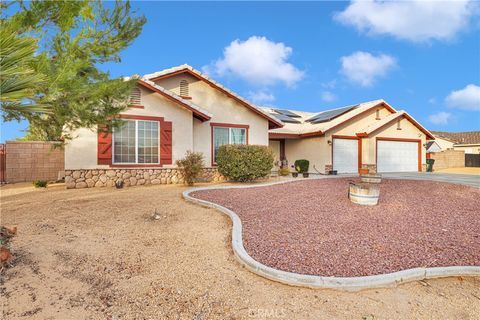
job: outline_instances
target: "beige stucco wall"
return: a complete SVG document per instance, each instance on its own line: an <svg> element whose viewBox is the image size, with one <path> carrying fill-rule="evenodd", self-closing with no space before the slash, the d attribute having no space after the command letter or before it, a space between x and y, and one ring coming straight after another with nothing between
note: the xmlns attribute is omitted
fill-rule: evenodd
<svg viewBox="0 0 480 320"><path fill-rule="evenodd" d="M310 163L309 172L314 173L315 171L314 167L321 172L324 172L325 165L331 162L330 158L331 156L330 148L325 137L310 137L312 138L294 139L287 139L285 143L285 154L290 166L294 164L295 160L304 159L309 160Z"/></svg>
<svg viewBox="0 0 480 320"><path fill-rule="evenodd" d="M280 141L274 140L270 140L269 142L269 146L272 150L274 154L274 161L276 162L280 160Z"/></svg>
<svg viewBox="0 0 480 320"><path fill-rule="evenodd" d="M204 154L206 166L211 165L211 123L223 123L248 125L248 144L265 145L269 145L268 136L268 120L260 116L238 102L212 87L206 83L191 76L182 74L157 81L159 85L174 92L179 93L179 84L181 80L187 80L189 83L189 94L192 98L192 102L211 113L212 117L210 121L204 122L193 119L193 150Z"/></svg>
<svg viewBox="0 0 480 320"><path fill-rule="evenodd" d="M131 108L121 113L124 114L164 117L165 121L173 121L172 144L173 144L172 157L173 163L184 156L187 150L193 150L193 135L192 112L184 108L179 106L162 96L148 90L142 89L142 105L144 105L144 109ZM67 170L76 169L81 169L108 168L108 165L97 165L97 133L95 129L88 129L82 128L71 133L73 139L66 144L65 149L65 167Z"/></svg>
<svg viewBox="0 0 480 320"><path fill-rule="evenodd" d="M454 143L448 140L437 137L435 137L435 141L438 143L442 150L442 151L445 150L453 148Z"/></svg>

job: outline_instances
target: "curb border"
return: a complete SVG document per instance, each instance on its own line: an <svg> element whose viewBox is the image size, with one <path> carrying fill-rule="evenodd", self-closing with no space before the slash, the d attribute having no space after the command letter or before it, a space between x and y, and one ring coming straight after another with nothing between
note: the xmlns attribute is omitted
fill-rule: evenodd
<svg viewBox="0 0 480 320"><path fill-rule="evenodd" d="M346 291L357 291L366 289L392 287L408 282L426 279L456 276L480 276L480 266L459 266L437 267L421 267L403 270L391 273L367 276L353 277L341 277L309 275L301 274L279 270L265 265L252 258L247 252L243 245L242 230L242 224L240 219L235 212L218 204L204 200L195 198L190 195L193 192L206 190L251 188L262 187L300 181L302 180L284 181L256 185L240 186L219 186L192 188L187 190L182 193L183 198L189 202L216 209L229 216L232 221L232 246L235 257L240 263L250 271L256 274L271 280L290 285L318 289L332 289Z"/></svg>

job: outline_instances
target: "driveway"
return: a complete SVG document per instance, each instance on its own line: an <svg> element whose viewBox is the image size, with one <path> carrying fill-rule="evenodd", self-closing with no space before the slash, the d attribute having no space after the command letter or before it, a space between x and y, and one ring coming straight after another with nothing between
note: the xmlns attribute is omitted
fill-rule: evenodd
<svg viewBox="0 0 480 320"><path fill-rule="evenodd" d="M480 176L476 175L457 174L441 173L412 172L406 173L382 173L382 177L386 178L399 179L425 180L444 182L466 185L475 187L480 188Z"/></svg>

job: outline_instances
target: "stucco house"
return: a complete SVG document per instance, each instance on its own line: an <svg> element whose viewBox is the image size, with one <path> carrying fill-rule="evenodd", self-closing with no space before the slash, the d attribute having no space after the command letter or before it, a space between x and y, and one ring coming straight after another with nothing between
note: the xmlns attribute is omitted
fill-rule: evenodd
<svg viewBox="0 0 480 320"><path fill-rule="evenodd" d="M448 132L432 131L432 133L435 137L435 139L439 144L442 150L446 150L450 149L457 150L461 150L465 152L465 154L480 154L480 131L460 132Z"/></svg>
<svg viewBox="0 0 480 320"><path fill-rule="evenodd" d="M68 133L74 138L65 145L65 176L67 188L113 186L119 178L127 185L170 183L182 182L182 176L174 164L189 150L203 153L206 165L202 176L206 180L221 179L215 168L216 151L222 144L245 144L270 145L276 153L278 160L286 158L291 161L304 158L310 160L312 174L315 168L322 172L327 172L333 168L339 172L357 173L359 168L368 168L374 171L420 171L425 163L425 141L434 138L428 131L404 111L397 111L383 100L372 101L353 106L316 113L290 111L261 108L250 102L188 65L183 65L140 77L132 94L129 108L120 114L120 118L125 121L125 125L108 133L101 130L81 129Z"/></svg>
<svg viewBox="0 0 480 320"><path fill-rule="evenodd" d="M371 172L395 172L424 171L426 162L426 141L434 139L433 135L405 111L397 111L384 100L377 100L315 113L267 108L263 109L268 113L281 119L284 123L283 127L270 130L270 145L276 152L278 160L287 159L291 164L296 159L306 159L310 161L310 172L327 173L332 170L342 173L356 173L363 169L367 169Z"/></svg>

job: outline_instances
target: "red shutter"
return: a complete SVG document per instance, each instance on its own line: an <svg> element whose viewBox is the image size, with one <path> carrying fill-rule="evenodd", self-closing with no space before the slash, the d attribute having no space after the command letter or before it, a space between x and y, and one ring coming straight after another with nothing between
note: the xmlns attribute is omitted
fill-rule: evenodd
<svg viewBox="0 0 480 320"><path fill-rule="evenodd" d="M160 164L163 165L172 164L172 122L165 121L161 121L160 126Z"/></svg>
<svg viewBox="0 0 480 320"><path fill-rule="evenodd" d="M105 130L105 126L99 126L98 129L98 138L97 159L97 163L100 165L104 165L106 164L111 165L112 163L112 136L111 132L105 132L101 130Z"/></svg>

